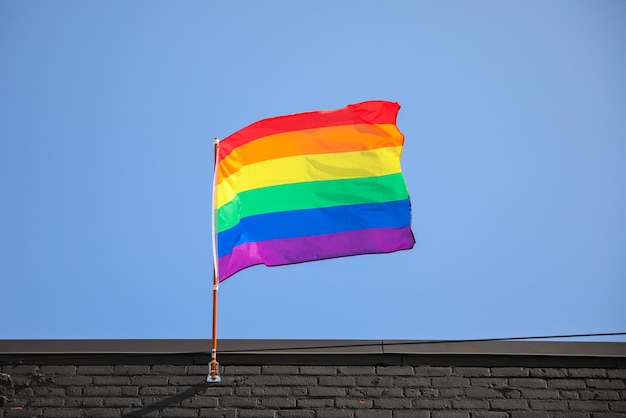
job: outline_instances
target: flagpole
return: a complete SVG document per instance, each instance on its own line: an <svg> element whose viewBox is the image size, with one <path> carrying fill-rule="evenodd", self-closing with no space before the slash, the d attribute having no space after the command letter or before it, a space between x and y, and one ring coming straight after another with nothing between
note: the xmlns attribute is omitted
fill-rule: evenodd
<svg viewBox="0 0 626 418"><path fill-rule="evenodd" d="M212 199L212 219L213 263L213 299L212 322L212 343L210 367L210 371L206 381L209 382L220 382L219 369L219 364L217 361L217 307L219 282L218 275L217 252L216 225L217 219L215 210L216 204L217 170L217 163L219 147L219 139L214 137L214 173Z"/></svg>

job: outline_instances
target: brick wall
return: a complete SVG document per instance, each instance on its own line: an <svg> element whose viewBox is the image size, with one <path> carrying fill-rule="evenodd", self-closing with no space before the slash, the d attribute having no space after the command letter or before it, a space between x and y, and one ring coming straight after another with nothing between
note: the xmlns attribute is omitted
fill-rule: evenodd
<svg viewBox="0 0 626 418"><path fill-rule="evenodd" d="M228 354L221 356L221 383L206 383L208 357L204 354L159 354L149 353L119 354L69 353L27 354L15 353L0 355L0 417L41 416L45 417L148 416L179 417L304 417L308 418L497 417L507 418L528 417L626 417L626 357L609 357L470 354L418 354L322 353L293 354Z"/></svg>

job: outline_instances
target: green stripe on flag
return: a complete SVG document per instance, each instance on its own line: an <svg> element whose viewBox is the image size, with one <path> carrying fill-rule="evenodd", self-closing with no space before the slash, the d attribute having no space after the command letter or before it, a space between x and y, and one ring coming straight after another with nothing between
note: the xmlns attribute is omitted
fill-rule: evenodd
<svg viewBox="0 0 626 418"><path fill-rule="evenodd" d="M238 194L235 199L223 206L218 211L217 232L222 232L238 224L241 218L256 215L294 210L329 207L354 204L372 203L401 200L408 198L408 192L401 172L384 176L294 183L249 190Z"/></svg>

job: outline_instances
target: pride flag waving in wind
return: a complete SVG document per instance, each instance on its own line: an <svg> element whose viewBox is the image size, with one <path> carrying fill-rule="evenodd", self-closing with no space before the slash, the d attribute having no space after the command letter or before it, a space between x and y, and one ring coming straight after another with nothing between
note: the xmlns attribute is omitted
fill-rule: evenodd
<svg viewBox="0 0 626 418"><path fill-rule="evenodd" d="M412 248L415 242L411 229L410 201L400 164L404 138L395 125L400 104L383 101L370 101L351 105L338 110L309 112L266 119L253 123L219 142L216 164L214 199L215 244L217 277L221 282L244 268L260 264L274 266L361 254L385 253Z"/></svg>

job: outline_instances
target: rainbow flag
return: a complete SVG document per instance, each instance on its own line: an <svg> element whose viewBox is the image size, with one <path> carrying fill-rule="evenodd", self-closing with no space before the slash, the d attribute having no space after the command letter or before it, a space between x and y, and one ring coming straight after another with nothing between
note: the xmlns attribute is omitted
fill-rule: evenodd
<svg viewBox="0 0 626 418"><path fill-rule="evenodd" d="M219 282L241 270L257 264L275 266L361 254L386 253L412 248L415 242L411 227L410 201L400 164L404 137L395 125L400 104L384 101L367 101L331 111L318 111L270 118L253 123L219 142L216 166L214 201L217 269Z"/></svg>

